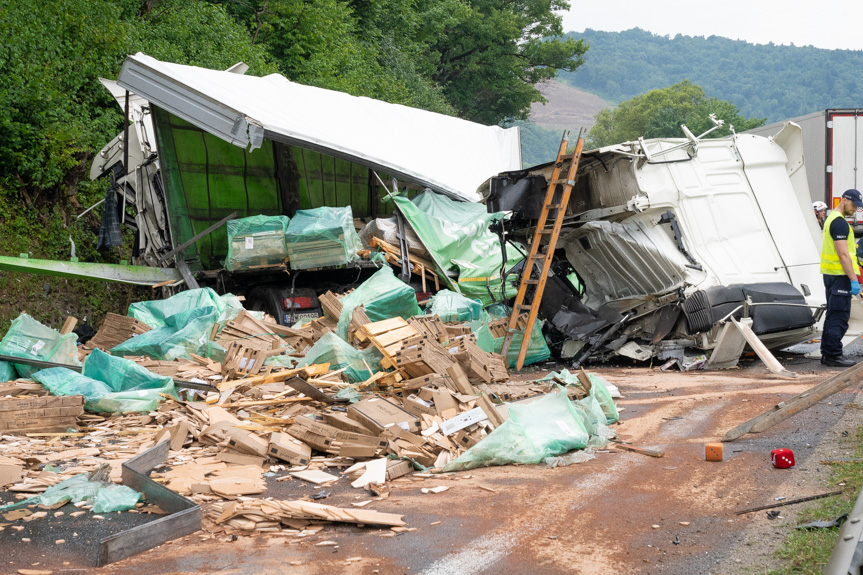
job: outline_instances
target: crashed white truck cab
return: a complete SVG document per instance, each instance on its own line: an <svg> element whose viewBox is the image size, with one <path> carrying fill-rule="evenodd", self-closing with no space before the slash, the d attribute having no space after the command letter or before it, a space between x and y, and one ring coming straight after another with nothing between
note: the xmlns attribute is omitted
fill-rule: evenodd
<svg viewBox="0 0 863 575"><path fill-rule="evenodd" d="M770 139L743 133L716 139L687 138L639 140L583 153L557 248L564 251L567 264L548 285L540 311L558 337L563 357L581 357L588 349L595 359L621 354L638 360L680 358L687 346L711 351L729 317L751 319L751 329L769 349L779 349L816 337L826 299L819 270L821 233L814 217L806 179L800 128L790 123ZM492 181L488 209L512 211L511 231L529 229L539 210L537 194L552 171L551 164L503 175ZM848 340L863 328L863 304L856 299Z"/></svg>

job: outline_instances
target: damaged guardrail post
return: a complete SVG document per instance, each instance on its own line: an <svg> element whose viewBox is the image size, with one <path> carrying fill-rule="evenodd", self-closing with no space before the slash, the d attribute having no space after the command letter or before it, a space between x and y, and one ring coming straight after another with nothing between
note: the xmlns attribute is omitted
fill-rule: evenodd
<svg viewBox="0 0 863 575"><path fill-rule="evenodd" d="M98 554L97 567L123 559L200 530L202 515L200 505L150 479L147 474L166 459L169 449L169 441L165 440L124 463L122 467L122 483L145 494L148 502L157 506L169 514L158 519L108 537L100 541Z"/></svg>

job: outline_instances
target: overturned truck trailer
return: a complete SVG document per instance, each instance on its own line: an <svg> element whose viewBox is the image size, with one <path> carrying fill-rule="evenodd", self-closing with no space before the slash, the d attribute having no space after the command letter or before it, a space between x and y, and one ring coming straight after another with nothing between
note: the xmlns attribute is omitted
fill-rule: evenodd
<svg viewBox="0 0 863 575"><path fill-rule="evenodd" d="M800 127L789 123L772 138L741 134L715 139L688 138L639 140L583 153L557 246L557 274L549 280L539 311L563 357L583 357L592 352L594 360L620 355L640 360L682 358L685 348L713 349L728 318L750 318L752 331L770 348L777 350L815 337L826 299L819 271L821 234L811 208L803 160ZM530 238L552 164L500 175L492 181L488 202L490 211L511 210L506 232L512 237ZM860 331L863 306L855 299L849 341Z"/></svg>

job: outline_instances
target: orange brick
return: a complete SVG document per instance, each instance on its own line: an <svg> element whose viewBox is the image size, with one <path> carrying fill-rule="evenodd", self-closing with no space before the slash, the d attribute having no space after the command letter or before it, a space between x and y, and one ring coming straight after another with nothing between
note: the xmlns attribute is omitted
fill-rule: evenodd
<svg viewBox="0 0 863 575"><path fill-rule="evenodd" d="M723 443L707 443L705 446L705 459L708 461L723 461Z"/></svg>

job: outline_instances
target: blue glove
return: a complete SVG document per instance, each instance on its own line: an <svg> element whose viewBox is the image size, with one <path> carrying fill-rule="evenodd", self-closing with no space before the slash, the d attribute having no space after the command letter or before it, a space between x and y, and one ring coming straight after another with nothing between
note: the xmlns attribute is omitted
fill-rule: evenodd
<svg viewBox="0 0 863 575"><path fill-rule="evenodd" d="M861 290L859 281L855 280L851 281L851 295L854 296L860 294Z"/></svg>

